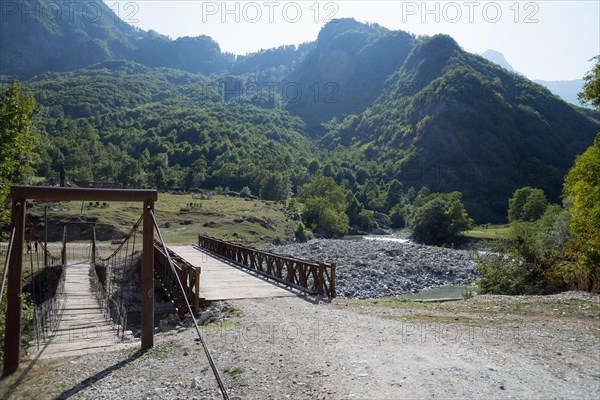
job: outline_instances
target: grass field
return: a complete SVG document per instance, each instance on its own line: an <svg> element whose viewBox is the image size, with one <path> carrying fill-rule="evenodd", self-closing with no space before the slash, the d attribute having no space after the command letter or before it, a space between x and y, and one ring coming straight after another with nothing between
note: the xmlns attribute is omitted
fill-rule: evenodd
<svg viewBox="0 0 600 400"><path fill-rule="evenodd" d="M209 199L194 199L191 194L178 194L159 193L158 200L155 205L155 214L162 234L168 244L196 243L198 234L206 234L226 240L241 241L258 246L277 241L292 241L297 223L286 216L286 204L256 200L246 200L238 197L214 196ZM65 220L74 221L94 221L97 225L97 229L114 229L127 234L142 214L142 203L113 202L109 203L83 202L62 202L49 204L48 218L55 223ZM29 214L42 220L44 205L34 203L28 209Z"/></svg>
<svg viewBox="0 0 600 400"><path fill-rule="evenodd" d="M497 225L493 226L483 225L482 226L478 226L471 230L465 233L466 236L479 239L508 239L510 227L507 225Z"/></svg>

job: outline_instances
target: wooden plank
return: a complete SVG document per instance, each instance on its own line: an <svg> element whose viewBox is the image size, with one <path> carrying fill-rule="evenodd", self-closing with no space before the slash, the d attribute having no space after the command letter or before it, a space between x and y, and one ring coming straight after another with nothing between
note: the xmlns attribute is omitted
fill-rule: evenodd
<svg viewBox="0 0 600 400"><path fill-rule="evenodd" d="M259 278L252 274L244 271L222 261L214 258L199 250L191 246L169 246L169 249L188 262L192 265L201 267L200 290L200 297L208 301L242 299L251 298L262 298L296 296L297 294L291 291Z"/></svg>
<svg viewBox="0 0 600 400"><path fill-rule="evenodd" d="M47 200L82 201L117 201L132 202L157 201L158 193L156 190L144 189L107 189L82 188L61 187L39 186L19 186L17 185L10 188L11 197L15 198Z"/></svg>
<svg viewBox="0 0 600 400"><path fill-rule="evenodd" d="M47 358L66 357L97 352L101 352L121 349L139 345L139 341L133 341L129 343L123 343L111 321L105 317L104 313L92 291L92 286L90 280L90 264L78 263L65 267L65 284L64 293L58 300L60 305L63 301L63 308L59 314L60 318L57 329L51 339L40 348L39 358Z"/></svg>
<svg viewBox="0 0 600 400"><path fill-rule="evenodd" d="M110 351L114 351L138 347L139 349L139 342L132 342L130 343L120 343L116 344L91 346L83 348L69 346L57 347L53 349L41 349L42 358L48 359L79 356L85 354L100 353Z"/></svg>

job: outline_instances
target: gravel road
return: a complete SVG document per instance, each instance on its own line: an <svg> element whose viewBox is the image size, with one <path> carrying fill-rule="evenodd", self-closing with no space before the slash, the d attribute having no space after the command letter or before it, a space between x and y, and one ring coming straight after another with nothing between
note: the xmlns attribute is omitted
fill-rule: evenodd
<svg viewBox="0 0 600 400"><path fill-rule="evenodd" d="M597 399L600 395L600 296L581 293L566 293L560 295L541 297L480 296L467 300L437 304L376 300L363 301L338 299L328 303L315 303L306 297L242 300L214 306L223 314L219 324L201 328L232 399L386 399ZM185 328L156 335L155 348L142 354L133 350L60 359L25 362L19 374L0 382L1 398L131 399L221 399L206 358L195 339L194 329Z"/></svg>

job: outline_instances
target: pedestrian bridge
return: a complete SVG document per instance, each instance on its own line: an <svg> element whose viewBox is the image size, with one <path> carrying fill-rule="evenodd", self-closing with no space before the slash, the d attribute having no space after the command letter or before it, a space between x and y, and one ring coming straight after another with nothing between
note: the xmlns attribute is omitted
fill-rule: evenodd
<svg viewBox="0 0 600 400"><path fill-rule="evenodd" d="M112 350L141 345L142 350L153 346L154 320L154 291L157 285L163 287L182 318L187 315L197 316L204 301L293 296L300 293L335 298L335 266L282 256L205 236L199 236L197 246L166 246L152 208L158 194L152 190L124 190L13 186L11 190L12 206L11 238L6 250L0 300L7 285L7 305L4 350L4 376L14 373L20 363L22 290L23 269L29 267L27 288L34 304L33 323L36 336L34 345L40 359ZM69 244L68 222L64 223L63 240L57 254L52 251L28 219L26 209L27 199L86 201L143 201L144 207L140 217L124 240L115 248L97 244L94 224L89 244ZM132 305L139 310L141 318L141 342L133 336L127 325L127 314Z"/></svg>
<svg viewBox="0 0 600 400"><path fill-rule="evenodd" d="M190 264L201 268L200 290L200 299L207 301L273 297L296 296L298 292L292 290L276 281L261 279L260 275L253 274L249 271L235 266L211 255L206 251L202 251L196 246L187 245L185 246L169 246L168 248L179 257Z"/></svg>

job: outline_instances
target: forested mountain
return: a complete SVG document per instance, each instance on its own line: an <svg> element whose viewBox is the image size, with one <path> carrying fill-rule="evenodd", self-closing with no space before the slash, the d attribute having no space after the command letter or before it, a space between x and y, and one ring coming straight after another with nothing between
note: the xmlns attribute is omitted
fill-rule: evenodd
<svg viewBox="0 0 600 400"><path fill-rule="evenodd" d="M413 45L414 37L406 32L398 31L392 32L377 25L366 25L351 19L343 19L325 26L320 32L314 47L299 65L286 78L286 82L295 82L304 94L288 104L288 109L306 121L313 136L325 133L320 124L337 116L361 111L378 97L385 81L403 62Z"/></svg>
<svg viewBox="0 0 600 400"><path fill-rule="evenodd" d="M111 61L95 65L86 69L62 74L52 73L42 75L29 82L43 108L40 127L44 138L40 151L38 170L42 175L52 175L59 165L66 165L72 179L87 181L102 180L117 181L133 187L183 188L189 190L204 185L210 187L221 185L237 190L248 184L257 194L262 179L272 171L289 171L301 178L311 155L315 153L315 146L307 137L304 122L281 109L262 107L245 98L224 102L215 85L202 76L176 70L151 68L130 62Z"/></svg>
<svg viewBox="0 0 600 400"><path fill-rule="evenodd" d="M83 2L60 0L49 2L45 0L22 0L15 2L3 2L2 12L0 58L0 73L6 75L18 75L24 78L49 71L64 72L88 66L102 61L122 59L136 61L150 66L171 67L188 71L208 74L221 71L230 66L233 55L222 53L218 44L207 36L187 37L172 40L155 32L147 32L136 28L123 21L101 0L87 0Z"/></svg>
<svg viewBox="0 0 600 400"><path fill-rule="evenodd" d="M220 51L218 44L206 36L173 40L155 33L138 30L119 20L105 4L96 0L103 19L92 22L87 18L40 18L26 12L24 20L19 11L2 27L0 69L5 83L15 74L25 78L24 87L34 92L39 108L35 123L42 136L39 147L38 175L51 175L64 163L73 179L92 181L113 180L131 187L185 188L228 186L236 191L248 185L255 195L276 180L295 189L320 172L350 190L366 208L386 213L405 194L427 187L434 191L461 191L469 213L480 222L504 220L507 199L516 188L527 185L542 187L553 201L558 201L563 177L578 154L591 144L598 129L597 115L568 105L543 87L464 50L449 36L420 37L345 18L325 25L315 42L297 46L284 46L238 57ZM30 0L19 2L31 8L49 6L43 1ZM65 8L74 2L56 2Z"/></svg>
<svg viewBox="0 0 600 400"><path fill-rule="evenodd" d="M447 192L455 190L461 191L469 213L480 220L494 220L506 210L506 200L517 187L531 185L542 188L553 201L558 201L562 181L575 156L586 149L598 128L598 122L588 118L541 86L495 65L481 57L463 51L450 36L438 35L421 41L414 47L401 68L390 77L382 94L373 105L357 116L349 116L323 139L332 148L347 153L348 147L360 153L365 162L373 162L380 167L378 176L385 180L397 178L407 186L425 186L434 191Z"/></svg>
<svg viewBox="0 0 600 400"><path fill-rule="evenodd" d="M307 43L296 47L295 45L281 46L277 48L269 49L237 57L234 64L231 67L231 73L237 75L252 73L260 73L266 70L273 69L281 69L282 73L289 71L296 66L297 63L301 61L308 51L313 47L313 43Z"/></svg>
<svg viewBox="0 0 600 400"><path fill-rule="evenodd" d="M137 30L120 19L100 0L92 4L61 0L54 2L48 2L44 0L22 0L15 2L2 2L2 23L0 23L1 44L0 49L0 73L8 75L17 75L26 78L38 73L50 71L66 71L84 67L104 60L128 58L135 47L135 43L150 34Z"/></svg>

